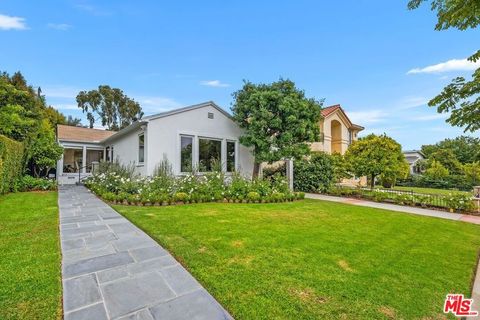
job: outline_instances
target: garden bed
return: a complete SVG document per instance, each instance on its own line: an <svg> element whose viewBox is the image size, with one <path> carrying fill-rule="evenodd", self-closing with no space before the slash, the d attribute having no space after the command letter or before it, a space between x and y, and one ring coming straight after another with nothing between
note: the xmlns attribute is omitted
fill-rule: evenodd
<svg viewBox="0 0 480 320"><path fill-rule="evenodd" d="M404 191L381 189L357 188L341 186L336 186L331 188L325 193L331 195L370 200L377 202L383 202L408 206L414 206L452 212L465 213L476 215L478 214L474 212L475 208L475 204L470 195L461 193L437 194L426 194Z"/></svg>

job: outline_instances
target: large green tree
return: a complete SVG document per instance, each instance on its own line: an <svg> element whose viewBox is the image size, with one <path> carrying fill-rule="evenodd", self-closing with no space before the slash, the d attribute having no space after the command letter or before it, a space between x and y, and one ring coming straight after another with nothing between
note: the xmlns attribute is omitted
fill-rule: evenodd
<svg viewBox="0 0 480 320"><path fill-rule="evenodd" d="M56 142L54 128L57 124L65 122L65 116L53 108L46 104L45 97L41 95L41 89L35 90L32 86L28 84L23 76L20 72L16 72L11 76L4 72L0 74L0 134L4 135L12 139L23 143L25 152L23 161L24 167L29 169L37 176L44 175L48 172L48 168L53 167L58 159L61 157L62 149Z"/></svg>
<svg viewBox="0 0 480 320"><path fill-rule="evenodd" d="M452 150L448 149L439 149L439 150L431 154L427 162L427 168L430 167L433 161L436 161L442 164L446 168L448 169L450 174L462 174L462 164L458 160Z"/></svg>
<svg viewBox="0 0 480 320"><path fill-rule="evenodd" d="M446 139L439 142L433 145L422 145L421 150L427 158L430 158L432 154L442 149L451 150L455 156L462 164L471 163L480 160L480 139L478 138L466 136L460 136L453 139Z"/></svg>
<svg viewBox="0 0 480 320"><path fill-rule="evenodd" d="M480 67L473 74L470 80L463 77L456 77L450 84L445 87L441 93L429 101L429 106L436 107L439 113L450 113L447 122L454 126L464 127L464 130L473 132L480 129ZM408 9L416 9L424 2L430 1L432 11L436 11L438 20L435 29L438 30L445 30L451 28L456 28L460 30L465 30L471 28L476 28L480 22L480 0L411 0L408 4ZM480 60L480 49L467 59L475 63Z"/></svg>
<svg viewBox="0 0 480 320"><path fill-rule="evenodd" d="M254 84L250 82L245 82L242 88L233 94L234 102L232 107L233 117L240 127L244 129L244 134L240 137L240 141L244 146L251 147L255 159L253 177L258 176L260 164L264 162L271 162L286 158L300 158L310 152L309 142L319 141L319 121L321 117L322 102L306 97L304 91L298 89L292 81L281 79L279 81L268 84Z"/></svg>
<svg viewBox="0 0 480 320"><path fill-rule="evenodd" d="M133 122L142 118L143 114L142 109L139 103L125 95L121 89L111 87L107 85L100 85L97 90L82 91L77 95L76 100L79 108L86 114L90 126L92 129L98 117L101 122L102 126L106 126L108 130L119 130L129 125Z"/></svg>
<svg viewBox="0 0 480 320"><path fill-rule="evenodd" d="M367 176L370 180L371 187L374 188L376 177L382 175L386 178L401 178L406 174L405 169L408 165L402 152L401 145L391 138L384 134L380 135L371 134L352 143L347 150L345 154L345 159L349 164L353 174L358 177Z"/></svg>

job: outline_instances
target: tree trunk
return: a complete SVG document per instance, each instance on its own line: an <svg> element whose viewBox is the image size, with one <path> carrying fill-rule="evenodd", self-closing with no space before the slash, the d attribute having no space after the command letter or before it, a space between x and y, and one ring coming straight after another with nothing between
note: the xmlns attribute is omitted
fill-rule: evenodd
<svg viewBox="0 0 480 320"><path fill-rule="evenodd" d="M253 175L252 177L253 179L257 179L259 175L260 169L260 163L257 163L255 160L253 170Z"/></svg>
<svg viewBox="0 0 480 320"><path fill-rule="evenodd" d="M371 177L371 188L373 191L375 184L375 174L372 174Z"/></svg>

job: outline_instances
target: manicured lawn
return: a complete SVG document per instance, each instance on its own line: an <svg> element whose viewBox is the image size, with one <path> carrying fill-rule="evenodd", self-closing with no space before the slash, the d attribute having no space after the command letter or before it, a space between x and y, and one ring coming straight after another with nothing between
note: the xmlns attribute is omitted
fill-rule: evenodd
<svg viewBox="0 0 480 320"><path fill-rule="evenodd" d="M451 190L430 188L410 187L396 186L392 189L394 190L407 191L412 191L418 193L427 194L438 195L459 194L464 194L473 195L473 193L472 192L453 190ZM378 187L381 188L383 187Z"/></svg>
<svg viewBox="0 0 480 320"><path fill-rule="evenodd" d="M17 193L0 196L0 319L61 319L61 294L60 251L58 233L57 193L53 192L43 192L41 193Z"/></svg>
<svg viewBox="0 0 480 320"><path fill-rule="evenodd" d="M470 224L322 201L305 200L300 202L276 204L199 204L165 207L140 207L114 206L117 210L152 236L177 257L222 304L237 319L443 319L442 309L445 296L448 292L470 295L472 279L480 246L480 226Z"/></svg>

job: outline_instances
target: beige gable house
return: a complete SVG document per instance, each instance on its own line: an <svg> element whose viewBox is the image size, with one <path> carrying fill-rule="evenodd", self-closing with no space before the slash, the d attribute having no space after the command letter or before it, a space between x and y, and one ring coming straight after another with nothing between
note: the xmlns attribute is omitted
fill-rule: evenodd
<svg viewBox="0 0 480 320"><path fill-rule="evenodd" d="M345 112L340 105L333 105L322 110L323 119L321 119L319 124L322 137L324 141L312 143L311 147L313 151L322 151L329 154L336 153L344 154L351 143L357 139L358 133L364 129L363 127L352 123Z"/></svg>

